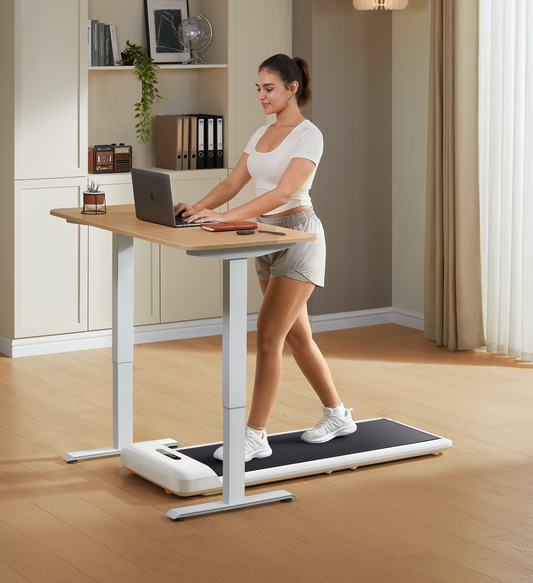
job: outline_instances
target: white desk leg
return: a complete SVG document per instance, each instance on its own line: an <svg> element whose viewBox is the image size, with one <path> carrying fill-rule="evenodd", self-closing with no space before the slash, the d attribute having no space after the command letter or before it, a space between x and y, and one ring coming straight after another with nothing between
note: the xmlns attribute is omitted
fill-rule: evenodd
<svg viewBox="0 0 533 583"><path fill-rule="evenodd" d="M223 260L223 393L222 397L223 413L223 437L224 449L223 472L223 503L228 504L235 504L243 501L245 495L244 440L246 397L247 312L247 285L241 282L247 282L247 259Z"/></svg>
<svg viewBox="0 0 533 583"><path fill-rule="evenodd" d="M108 456L120 454L121 449L126 445L133 443L133 289L133 238L113 232L113 244L112 335L113 385L113 447L67 453L62 457L68 462L74 462L83 459Z"/></svg>
<svg viewBox="0 0 533 583"><path fill-rule="evenodd" d="M134 270L133 238L113 232L113 311L112 334L113 386L113 445L119 452L126 445L133 443L133 315L134 311L133 300Z"/></svg>
<svg viewBox="0 0 533 583"><path fill-rule="evenodd" d="M223 501L173 509L167 512L167 516L175 520L190 516L205 514L277 501L292 499L293 495L283 490L256 495L245 496L244 430L245 424L246 389L247 319L247 258L223 259L223 442L224 446L223 473Z"/></svg>

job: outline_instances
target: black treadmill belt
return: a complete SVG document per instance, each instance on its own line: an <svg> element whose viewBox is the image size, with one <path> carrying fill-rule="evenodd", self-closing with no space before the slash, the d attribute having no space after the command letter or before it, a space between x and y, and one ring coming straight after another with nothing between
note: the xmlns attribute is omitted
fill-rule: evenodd
<svg viewBox="0 0 533 583"><path fill-rule="evenodd" d="M301 440L302 431L279 434L267 437L273 452L271 456L260 459L256 458L246 463L246 471L252 471L342 456L435 440L440 437L384 418L373 420L357 422L357 431L349 435L339 437L322 444L310 444ZM223 476L223 463L213 458L213 453L221 444L217 444L181 449L184 454L208 466L219 476Z"/></svg>

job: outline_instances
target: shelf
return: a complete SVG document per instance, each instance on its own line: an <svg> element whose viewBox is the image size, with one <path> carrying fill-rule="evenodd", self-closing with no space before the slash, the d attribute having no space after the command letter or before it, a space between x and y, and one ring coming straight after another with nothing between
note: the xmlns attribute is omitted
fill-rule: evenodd
<svg viewBox="0 0 533 583"><path fill-rule="evenodd" d="M228 172L227 168L200 169L192 170L183 170L177 171L155 167L147 167L142 169L158 172L170 174L172 181L204 179L207 178L218 178L222 180L226 178ZM88 178L99 182L102 186L114 184L118 184L131 183L131 172L122 172L120 173L88 173Z"/></svg>
<svg viewBox="0 0 533 583"><path fill-rule="evenodd" d="M159 70L172 69L218 69L227 68L228 64L216 64L198 65L172 64L159 64ZM90 71L113 71L124 70L133 71L135 67L131 66L91 66L87 68Z"/></svg>

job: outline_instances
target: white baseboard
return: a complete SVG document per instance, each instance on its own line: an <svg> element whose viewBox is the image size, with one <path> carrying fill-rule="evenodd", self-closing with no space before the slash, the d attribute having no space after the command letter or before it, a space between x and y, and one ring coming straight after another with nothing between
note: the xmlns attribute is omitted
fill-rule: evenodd
<svg viewBox="0 0 533 583"><path fill-rule="evenodd" d="M320 332L352 328L382 324L387 323L391 323L391 312L392 308L378 308L380 309L354 311L354 312L337 313L315 316L310 316L310 321L313 332Z"/></svg>
<svg viewBox="0 0 533 583"><path fill-rule="evenodd" d="M397 308L392 308L392 318L391 323L393 323L422 331L424 330L424 315L410 311Z"/></svg>
<svg viewBox="0 0 533 583"><path fill-rule="evenodd" d="M112 337L111 330L96 331L10 340L0 335L0 353L13 357L31 356L111 347L112 343ZM209 319L156 325L138 326L134 328L134 344L138 344L217 335L222 335L222 318ZM248 332L256 329L257 315L248 315Z"/></svg>
<svg viewBox="0 0 533 583"><path fill-rule="evenodd" d="M0 352L12 358L111 347L111 330L104 330L42 337L10 340L0 335ZM313 333L389 323L393 323L423 331L423 315L393 307L370 310L365 310L316 316L309 316ZM134 343L138 344L217 335L222 335L222 317L213 319L145 326L139 326L134 329ZM257 315L248 315L248 331L256 330Z"/></svg>
<svg viewBox="0 0 533 583"><path fill-rule="evenodd" d="M367 326L371 326L380 324L393 323L423 331L424 325L424 316L420 314L401 309L391 307L368 310L331 314L316 316L310 316L311 325L313 332L320 332Z"/></svg>
<svg viewBox="0 0 533 583"><path fill-rule="evenodd" d="M12 343L13 341L6 338L2 336L0 336L0 354L3 354L7 356L12 357Z"/></svg>

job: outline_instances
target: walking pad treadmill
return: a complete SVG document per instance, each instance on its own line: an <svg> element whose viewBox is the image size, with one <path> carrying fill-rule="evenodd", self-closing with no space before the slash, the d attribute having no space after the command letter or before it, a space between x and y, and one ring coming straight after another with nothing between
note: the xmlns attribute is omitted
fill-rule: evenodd
<svg viewBox="0 0 533 583"><path fill-rule="evenodd" d="M453 445L450 440L386 418L357 421L357 431L349 435L338 437L324 444L310 444L301 440L302 430L274 434L267 436L273 452L268 458L254 459L245 463L245 486L255 485L293 478L348 469L354 470L358 467L431 454L436 455ZM169 438L132 444L124 447L121 452L121 462L129 471L146 479L179 496L208 495L223 492L223 462L213 458L213 453L222 443L216 443L181 448L179 442Z"/></svg>

